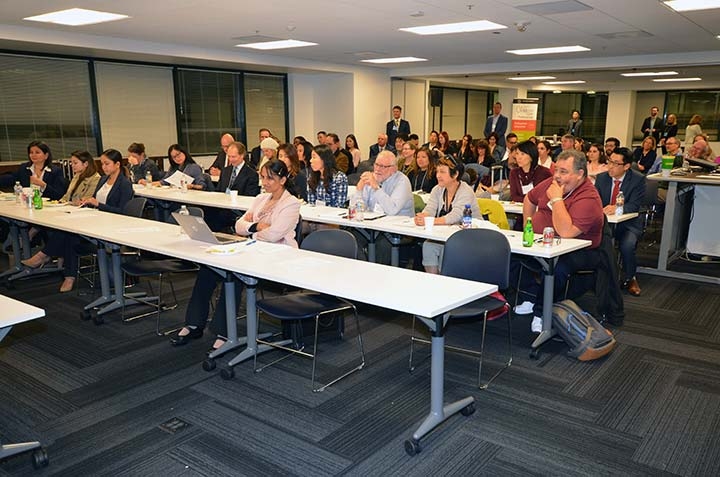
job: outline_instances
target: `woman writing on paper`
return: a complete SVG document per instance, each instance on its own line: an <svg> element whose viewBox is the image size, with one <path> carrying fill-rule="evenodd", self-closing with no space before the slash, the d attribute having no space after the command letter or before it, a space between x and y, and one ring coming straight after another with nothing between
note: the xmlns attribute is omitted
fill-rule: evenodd
<svg viewBox="0 0 720 477"><path fill-rule="evenodd" d="M260 178L264 192L257 196L248 210L236 223L235 228L237 234L251 237L255 240L285 245L296 248L295 231L299 219L300 203L294 195L293 184L288 178L289 172L284 162L276 158L265 163L260 170ZM185 345L191 340L202 337L209 312L210 300L221 277L209 268L201 265L186 312L185 326L177 332L171 340L173 346ZM223 345L226 340L227 333L225 299L225 291L223 286L220 297L216 306L211 328L217 337L213 345L213 350ZM240 303L242 288L241 282L236 281L235 286L236 305ZM241 243L238 247L248 246Z"/></svg>

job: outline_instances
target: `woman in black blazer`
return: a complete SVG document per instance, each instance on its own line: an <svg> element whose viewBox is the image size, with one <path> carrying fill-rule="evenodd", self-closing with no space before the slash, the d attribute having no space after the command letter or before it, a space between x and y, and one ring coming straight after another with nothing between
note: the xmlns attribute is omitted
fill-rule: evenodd
<svg viewBox="0 0 720 477"><path fill-rule="evenodd" d="M93 196L80 200L81 207L93 207L103 211L115 213L122 213L125 206L133 197L133 189L122 162L122 154L118 151L111 148L103 152L100 159L104 175L100 180ZM54 231L50 237L45 247L30 258L21 262L25 266L32 268L40 268L50 261L52 256L57 256L64 266L64 280L60 288L61 294L73 290L76 276L78 257L76 246L81 243L80 236L62 231Z"/></svg>
<svg viewBox="0 0 720 477"><path fill-rule="evenodd" d="M28 187L35 186L40 188L43 196L53 200L59 200L65 193L67 189L67 182L64 177L62 170L59 166L52 164L53 160L52 154L48 145L40 141L33 141L27 146L27 150L29 161L19 167L15 173L0 177L0 187L11 187L18 180L23 187Z"/></svg>

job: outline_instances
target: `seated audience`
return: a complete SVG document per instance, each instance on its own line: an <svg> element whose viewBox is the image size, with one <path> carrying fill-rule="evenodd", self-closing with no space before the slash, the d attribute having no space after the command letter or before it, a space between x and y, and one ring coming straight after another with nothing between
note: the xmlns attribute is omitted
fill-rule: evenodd
<svg viewBox="0 0 720 477"><path fill-rule="evenodd" d="M247 153L245 145L239 142L232 142L226 149L226 155L229 165L223 168L218 182L218 192L229 193L236 190L239 196L257 196L260 192L259 179L258 174L245 160ZM205 212L205 221L212 230L226 232L234 230L234 224L238 215L234 210L219 208L207 208Z"/></svg>
<svg viewBox="0 0 720 477"><path fill-rule="evenodd" d="M347 176L336 168L335 161L335 157L331 149L326 145L319 145L314 147L311 157L310 166L310 173L308 177L308 190L307 195L309 204L314 204L318 201L324 202L327 207L344 207L347 200L348 183Z"/></svg>
<svg viewBox="0 0 720 477"><path fill-rule="evenodd" d="M439 145L438 150L444 154L442 155L452 157L454 161L457 153L457 150L452 142L449 138L449 134L445 131L441 131L438 137Z"/></svg>
<svg viewBox="0 0 720 477"><path fill-rule="evenodd" d="M415 160L415 154L417 150L413 143L405 142L400 150L399 156L397 160L397 167L403 174L407 175L413 167Z"/></svg>
<svg viewBox="0 0 720 477"><path fill-rule="evenodd" d="M539 140L536 145L538 150L538 164L548 169L552 172L554 172L554 163L551 154L552 150L552 146L548 140Z"/></svg>
<svg viewBox="0 0 720 477"><path fill-rule="evenodd" d="M351 154L352 160L352 170L356 170L361 160L361 152L356 138L354 134L348 134L345 141L346 146L345 150Z"/></svg>
<svg viewBox="0 0 720 477"><path fill-rule="evenodd" d="M16 171L12 174L0 175L0 187L7 188L12 188L15 182L19 181L23 187L29 187L33 186L40 189L43 197L53 200L59 200L65 193L67 189L67 183L65 179L61 168L53 163L53 157L49 146L43 142L39 141L33 141L27 145L28 162L20 165Z"/></svg>
<svg viewBox="0 0 720 477"><path fill-rule="evenodd" d="M433 188L422 212L415 215L415 225L424 225L426 217L434 217L434 225L457 225L462 222L463 212L467 204L471 206L473 218L482 219L477 200L471 187L461 180L464 173L464 164L455 164L450 157L442 157L436 167L436 173L438 185ZM443 243L428 240L423 243L423 257L422 262L426 272L439 274L442 261Z"/></svg>
<svg viewBox="0 0 720 477"><path fill-rule="evenodd" d="M475 148L475 152L469 159L464 162L467 170L473 170L476 174L478 180L473 182L472 183L474 191L477 187L477 181L482 180L482 179L488 175L490 171L490 167L494 164L494 160L490 152L489 145L487 141L483 139L477 141Z"/></svg>
<svg viewBox="0 0 720 477"><path fill-rule="evenodd" d="M488 143L489 147L489 152L493 159L493 164L491 165L500 164L502 161L503 157L505 157L505 147L499 144L499 135L495 132L491 132L486 139Z"/></svg>
<svg viewBox="0 0 720 477"><path fill-rule="evenodd" d="M435 167L438 161L438 153L424 146L416 151L413 165L410 169L407 174L411 184L412 191L423 193L430 193L437 184L437 180L435 172Z"/></svg>
<svg viewBox="0 0 720 477"><path fill-rule="evenodd" d="M288 170L288 178L293 184L293 189L297 197L307 202L307 178L306 171L300 168L301 166L297 150L292 144L285 143L280 145L278 148L278 159L284 162Z"/></svg>
<svg viewBox="0 0 720 477"><path fill-rule="evenodd" d="M219 176L223 168L224 168L228 165L226 155L226 151L228 146L235 141L232 135L228 133L222 135L220 141L221 145L221 149L217 155L213 163L207 172L212 176ZM155 178L152 180L156 180Z"/></svg>
<svg viewBox="0 0 720 477"><path fill-rule="evenodd" d="M523 202L525 195L544 180L552 176L550 169L538 165L538 149L536 145L529 141L521 142L517 147L517 150L514 156L518 166L510 171L509 182L510 180L510 197L513 202Z"/></svg>
<svg viewBox="0 0 720 477"><path fill-rule="evenodd" d="M288 170L284 162L274 159L265 163L260 170L262 185L265 192L257 196L250 208L235 224L236 234L243 236L249 236L260 241L287 245L296 248L295 231L299 218L300 203L293 194L292 184L288 179ZM210 301L217 285L222 280L221 276L205 266L201 266L186 310L185 326L176 333L171 340L173 347L187 344L190 340L202 337L209 313ZM225 291L223 286L215 309L211 329L217 336L212 349L217 349L226 341L227 329L225 299ZM241 302L242 282L235 280L235 301L238 306Z"/></svg>
<svg viewBox="0 0 720 477"><path fill-rule="evenodd" d="M60 200L62 202L67 202L78 205L82 199L91 197L97 187L100 177L97 171L95 160L89 152L85 151L76 151L71 154L71 165L73 173L73 177L68 187L67 191Z"/></svg>
<svg viewBox="0 0 720 477"><path fill-rule="evenodd" d="M122 163L122 154L118 151L111 148L102 153L100 159L103 171L105 175L101 177L92 196L81 198L79 204L84 207L92 207L104 211L115 213L122 213L125 206L133 197L133 191L132 184L126 176L126 171ZM82 239L74 234L61 231L54 231L51 235L44 249L38 252L30 258L22 261L22 264L31 268L38 268L49 262L52 257L61 257L64 268L64 280L60 288L61 293L68 292L73 289L77 267L77 253L75 249Z"/></svg>
<svg viewBox="0 0 720 477"><path fill-rule="evenodd" d="M457 160L465 164L476 163L476 152L473 143L473 137L469 134L465 134L462 139L457 155Z"/></svg>
<svg viewBox="0 0 720 477"><path fill-rule="evenodd" d="M593 143L589 148L587 154L587 158L588 178L594 183L597 175L608 170L608 159L601 144Z"/></svg>
<svg viewBox="0 0 720 477"><path fill-rule="evenodd" d="M657 156L656 153L656 142L654 136L648 136L643 139L642 145L634 150L632 154L633 162L637 163L638 170L646 174L653 164Z"/></svg>
<svg viewBox="0 0 720 477"><path fill-rule="evenodd" d="M155 161L148 159L145 152L145 146L141 143L132 143L128 148L128 162L130 166L130 178L133 183L138 183L140 179L145 179L149 171L153 181L159 180L163 174L159 169Z"/></svg>

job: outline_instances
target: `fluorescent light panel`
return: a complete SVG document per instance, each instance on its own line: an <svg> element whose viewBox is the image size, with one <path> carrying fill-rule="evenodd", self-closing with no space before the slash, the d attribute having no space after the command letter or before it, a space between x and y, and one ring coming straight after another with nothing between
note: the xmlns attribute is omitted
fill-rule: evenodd
<svg viewBox="0 0 720 477"><path fill-rule="evenodd" d="M519 81L526 81L539 80L554 79L557 77L551 76L529 76L525 77L511 77L507 78L508 80Z"/></svg>
<svg viewBox="0 0 720 477"><path fill-rule="evenodd" d="M416 62L429 61L425 58L411 57L397 57L395 58L385 58L371 59L361 60L362 62L378 64L404 63L409 62Z"/></svg>
<svg viewBox="0 0 720 477"><path fill-rule="evenodd" d="M80 26L119 20L129 18L127 15L77 8L73 8L25 18L24 20L41 22L58 24L72 26Z"/></svg>
<svg viewBox="0 0 720 477"><path fill-rule="evenodd" d="M420 35L434 35L445 34L462 33L493 30L506 29L507 26L484 20L478 21L463 22L455 23L441 24L413 27L399 28L399 30Z"/></svg>
<svg viewBox="0 0 720 477"><path fill-rule="evenodd" d="M720 0L672 0L670 1L664 1L665 4L677 12L694 11L720 8Z"/></svg>
<svg viewBox="0 0 720 477"><path fill-rule="evenodd" d="M569 80L567 81L559 81L543 82L543 84L548 85L557 85L576 84L583 84L587 82L583 80Z"/></svg>
<svg viewBox="0 0 720 477"><path fill-rule="evenodd" d="M549 54L564 53L577 52L590 51L589 48L578 45L574 45L572 46L553 47L543 48L524 49L514 50L506 50L507 53L518 55L532 55Z"/></svg>
<svg viewBox="0 0 720 477"><path fill-rule="evenodd" d="M282 40L263 42L242 44L234 45L238 47L250 48L260 50L268 50L292 48L311 46L315 46L317 43L288 39L289 40Z"/></svg>
<svg viewBox="0 0 720 477"><path fill-rule="evenodd" d="M670 76L679 74L675 71L662 71L660 72L647 72L625 73L621 73L621 76L628 77L641 77L664 76Z"/></svg>
<svg viewBox="0 0 720 477"><path fill-rule="evenodd" d="M677 82L696 81L700 81L703 79L699 77L693 77L691 78L670 78L654 79L651 81L656 82Z"/></svg>

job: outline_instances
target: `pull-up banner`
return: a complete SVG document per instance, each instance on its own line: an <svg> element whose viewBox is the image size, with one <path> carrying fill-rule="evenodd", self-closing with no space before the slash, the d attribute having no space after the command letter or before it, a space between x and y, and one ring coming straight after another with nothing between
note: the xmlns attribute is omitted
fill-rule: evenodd
<svg viewBox="0 0 720 477"><path fill-rule="evenodd" d="M538 98L514 98L512 108L512 120L511 131L517 134L519 142L525 141L536 134L538 103Z"/></svg>

